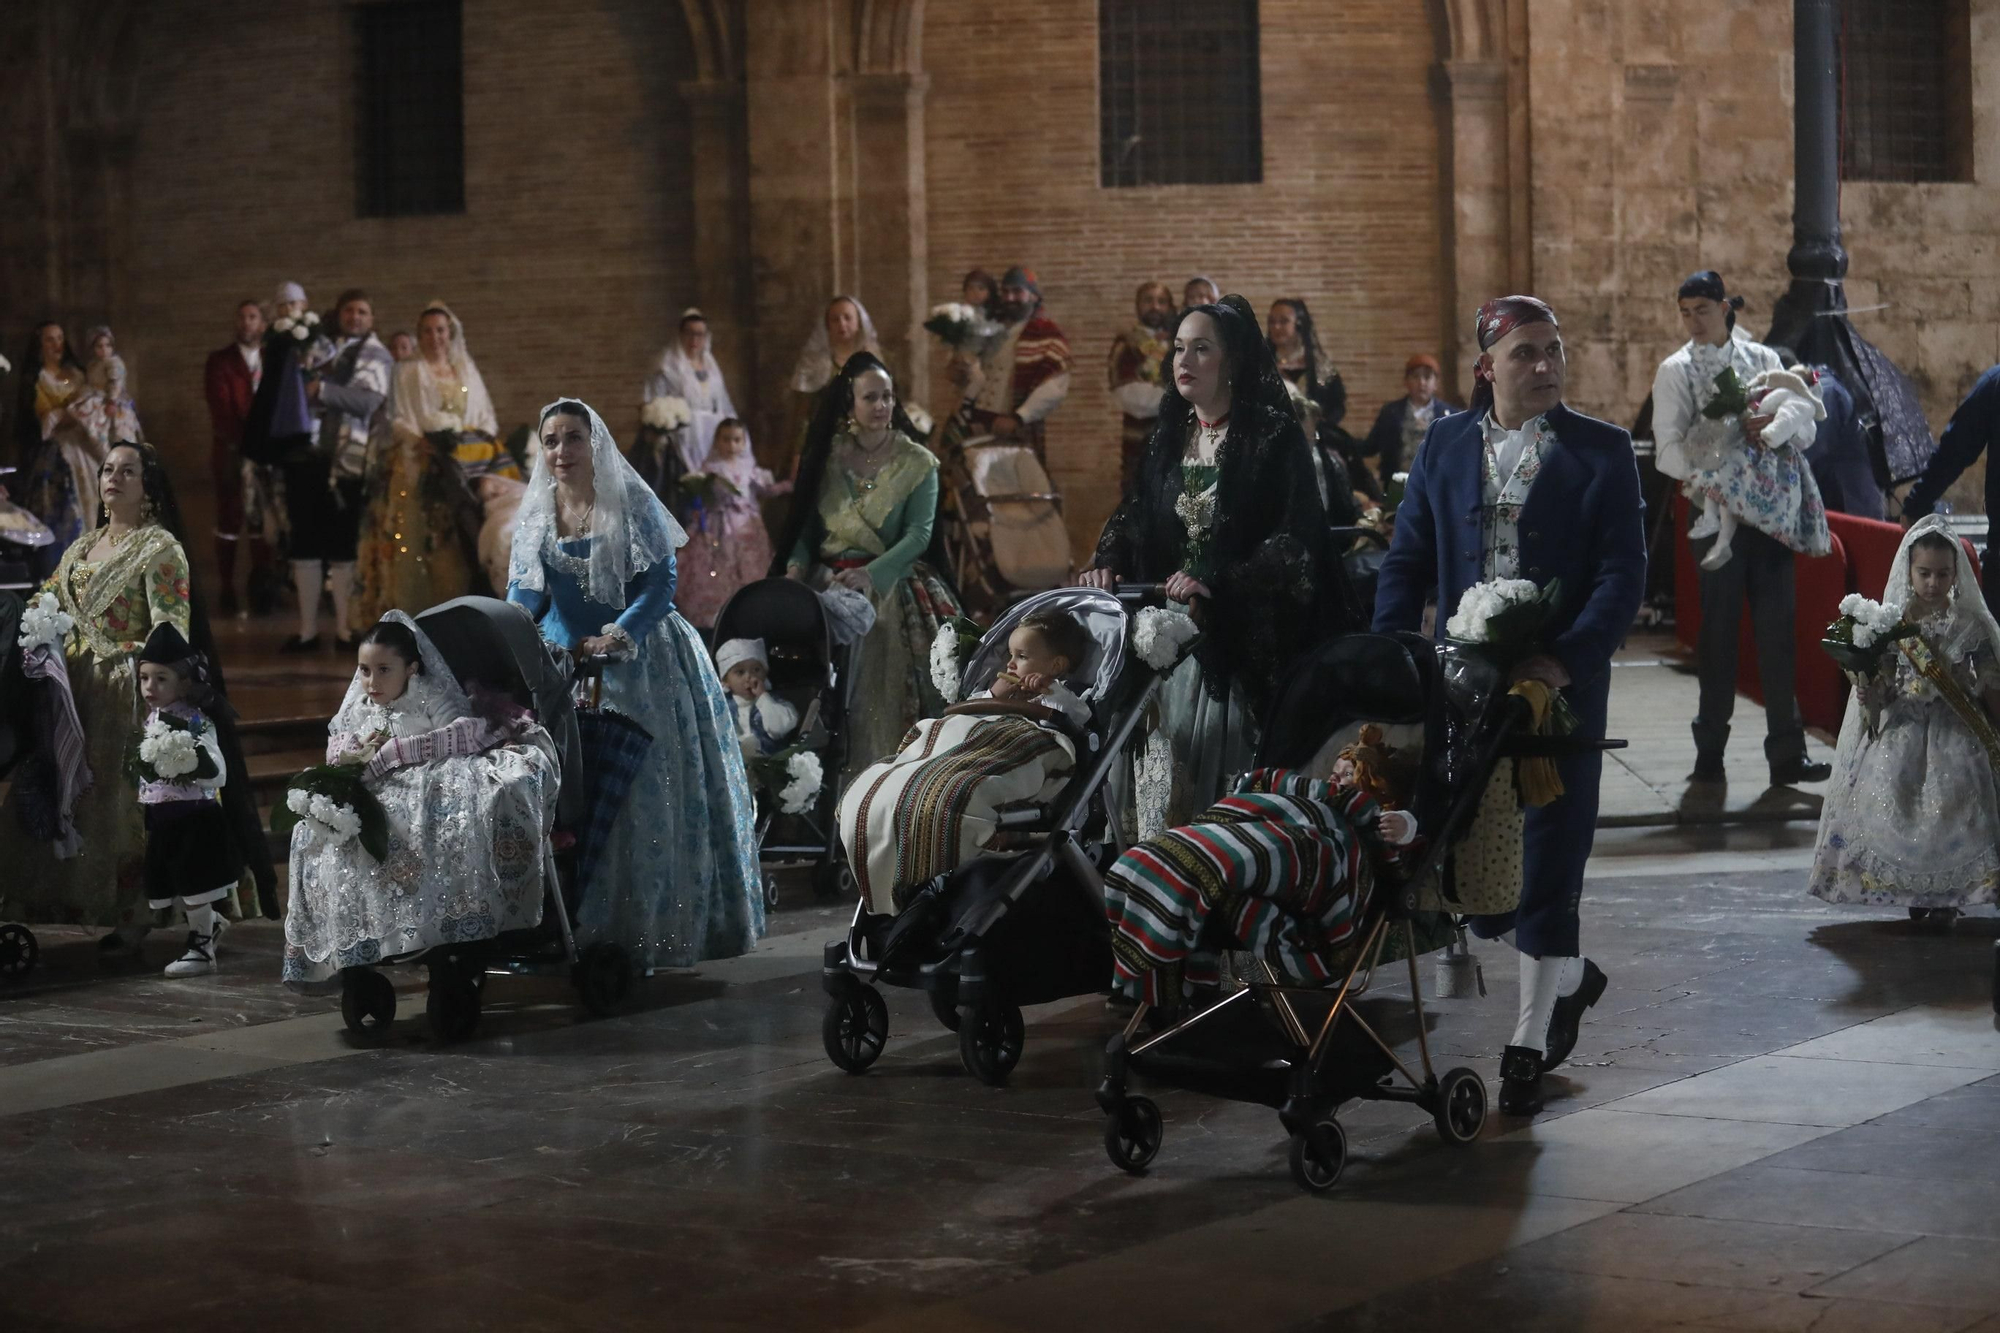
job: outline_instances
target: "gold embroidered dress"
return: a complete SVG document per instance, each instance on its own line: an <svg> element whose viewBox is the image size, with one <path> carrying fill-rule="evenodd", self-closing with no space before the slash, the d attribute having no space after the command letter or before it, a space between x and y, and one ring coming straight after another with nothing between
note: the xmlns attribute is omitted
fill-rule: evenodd
<svg viewBox="0 0 2000 1333"><path fill-rule="evenodd" d="M93 782L77 802L73 819L83 842L79 856L58 860L51 845L24 837L11 798L0 818L11 854L5 899L8 916L30 922L69 922L102 926L119 924L145 900L142 878L145 838L138 797L124 770L145 714L137 694L134 660L155 623L170 622L184 637L191 632L188 560L178 541L163 526L148 524L135 530L98 563L85 559L100 537L98 530L86 531L68 550L41 592L52 592L76 624L65 645L65 659Z"/></svg>

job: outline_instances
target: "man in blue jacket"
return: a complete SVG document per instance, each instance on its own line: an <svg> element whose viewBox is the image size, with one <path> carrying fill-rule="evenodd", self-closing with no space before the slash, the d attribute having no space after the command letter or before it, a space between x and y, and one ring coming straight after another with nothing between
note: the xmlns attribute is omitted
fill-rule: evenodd
<svg viewBox="0 0 2000 1333"><path fill-rule="evenodd" d="M1984 452L2000 430L2000 364L1983 373L1955 411L1927 468L1905 497L1903 520L1906 526L1933 512L1944 491ZM1994 573L1993 542L1989 534L1987 551L1981 560L1983 592L1989 608L2000 607L2000 576ZM1988 516L2000 513L2000 471L1989 458L1985 484L1985 503Z"/></svg>
<svg viewBox="0 0 2000 1333"><path fill-rule="evenodd" d="M1514 674L1562 689L1577 717L1580 737L1605 736L1611 658L1639 610L1645 579L1645 531L1637 465L1629 433L1563 407L1566 356L1554 311L1532 296L1510 296L1487 302L1477 313L1478 383L1471 410L1433 423L1414 462L1379 579L1374 621L1377 631L1418 630L1428 593L1436 590L1438 632L1470 586L1493 579L1561 580L1561 600L1544 653L1522 663ZM1583 1012L1602 995L1606 977L1580 953L1578 907L1598 810L1601 755L1594 752L1559 761L1564 796L1526 815L1524 886L1516 912L1473 920L1475 934L1508 940L1520 954L1520 1009L1514 1036L1502 1055L1499 1107L1503 1114L1530 1115L1541 1108L1539 1079L1572 1049Z"/></svg>

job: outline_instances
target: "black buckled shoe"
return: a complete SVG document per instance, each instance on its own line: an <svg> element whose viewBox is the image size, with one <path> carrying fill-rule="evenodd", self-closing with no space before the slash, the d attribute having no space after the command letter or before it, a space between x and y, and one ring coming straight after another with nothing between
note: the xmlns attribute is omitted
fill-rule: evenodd
<svg viewBox="0 0 2000 1333"><path fill-rule="evenodd" d="M1553 1070L1570 1054L1577 1042L1582 1015L1600 999L1607 986L1607 976L1587 957L1583 960L1584 977L1577 991L1569 996L1556 998L1547 1033L1545 1054L1541 1058L1540 1066L1543 1072Z"/></svg>
<svg viewBox="0 0 2000 1333"><path fill-rule="evenodd" d="M1698 752L1696 761L1690 777L1691 781L1701 783L1726 783L1726 775L1722 752Z"/></svg>
<svg viewBox="0 0 2000 1333"><path fill-rule="evenodd" d="M1771 764L1770 777L1772 786L1782 786L1821 782L1831 777L1832 764L1822 761L1811 761L1802 756L1793 760Z"/></svg>
<svg viewBox="0 0 2000 1333"><path fill-rule="evenodd" d="M1501 1083L1497 1109L1501 1115L1521 1117L1532 1116L1541 1110L1543 1105L1540 1088L1542 1054L1529 1048L1509 1046L1504 1050L1500 1067Z"/></svg>

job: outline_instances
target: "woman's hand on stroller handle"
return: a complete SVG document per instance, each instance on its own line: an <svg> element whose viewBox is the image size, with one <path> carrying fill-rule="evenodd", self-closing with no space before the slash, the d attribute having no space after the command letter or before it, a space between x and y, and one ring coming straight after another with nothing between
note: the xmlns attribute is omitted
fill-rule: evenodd
<svg viewBox="0 0 2000 1333"><path fill-rule="evenodd" d="M1122 601L1140 602L1159 601L1166 595L1166 584L1122 581L1113 570L1097 567L1080 571L1075 577L1073 586L1094 588L1112 592Z"/></svg>

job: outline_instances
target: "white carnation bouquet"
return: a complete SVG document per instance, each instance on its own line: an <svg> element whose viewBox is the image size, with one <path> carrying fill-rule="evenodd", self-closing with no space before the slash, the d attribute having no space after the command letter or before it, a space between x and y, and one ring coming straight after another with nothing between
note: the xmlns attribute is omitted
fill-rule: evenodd
<svg viewBox="0 0 2000 1333"><path fill-rule="evenodd" d="M363 765L352 762L339 762L307 768L290 782L283 805L274 806L271 822L272 831L290 839L301 825L312 839L337 847L355 839L378 863L387 856L389 828L386 813L379 800L365 785Z"/></svg>
<svg viewBox="0 0 2000 1333"><path fill-rule="evenodd" d="M965 659L977 648L982 636L977 624L964 617L952 617L943 622L932 646L930 658L930 674L933 685L947 705L958 703L962 696L962 682Z"/></svg>
<svg viewBox="0 0 2000 1333"><path fill-rule="evenodd" d="M1872 678L1880 671L1884 658L1895 643L1916 633L1899 609L1857 594L1848 594L1839 605L1839 615L1827 628L1820 645L1843 669L1858 679Z"/></svg>
<svg viewBox="0 0 2000 1333"><path fill-rule="evenodd" d="M1468 586L1455 613L1446 620L1445 634L1450 645L1478 653L1509 673L1525 659L1546 651L1545 637L1547 626L1561 604L1561 580L1553 578L1544 588L1527 579L1493 579ZM1566 735L1575 730L1576 718L1566 699L1557 691L1552 697L1548 734Z"/></svg>
<svg viewBox="0 0 2000 1333"><path fill-rule="evenodd" d="M294 789L287 794L287 806L320 841L332 846L338 846L357 837L361 829L361 820L357 811L351 806L340 803L323 794Z"/></svg>
<svg viewBox="0 0 2000 1333"><path fill-rule="evenodd" d="M938 337L949 348L956 352L971 351L998 330L998 326L978 308L962 302L949 302L934 307L921 327Z"/></svg>
<svg viewBox="0 0 2000 1333"><path fill-rule="evenodd" d="M276 339L287 339L295 343L305 343L319 331L320 317L310 309L297 316L281 316L271 325L271 338Z"/></svg>
<svg viewBox="0 0 2000 1333"><path fill-rule="evenodd" d="M1146 607L1136 614L1133 635L1133 646L1140 659L1156 672L1163 673L1173 668L1184 656L1199 635L1198 627L1185 612L1162 607Z"/></svg>
<svg viewBox="0 0 2000 1333"><path fill-rule="evenodd" d="M162 717L156 715L147 722L138 746L138 756L142 764L149 769L153 780L168 782L195 772L199 766L201 753L199 743L193 731L172 725Z"/></svg>
<svg viewBox="0 0 2000 1333"><path fill-rule="evenodd" d="M692 419L691 409L685 399L675 395L665 395L646 401L642 409L642 424L655 430L670 431L689 424Z"/></svg>
<svg viewBox="0 0 2000 1333"><path fill-rule="evenodd" d="M74 619L62 610L55 594L44 592L28 605L21 618L18 641L23 653L31 652L39 648L47 648L60 655L64 643L74 627Z"/></svg>
<svg viewBox="0 0 2000 1333"><path fill-rule="evenodd" d="M749 766L749 776L758 787L777 801L780 813L790 816L807 813L819 795L824 781L824 772L820 756L802 746L795 745L776 754L753 760Z"/></svg>

